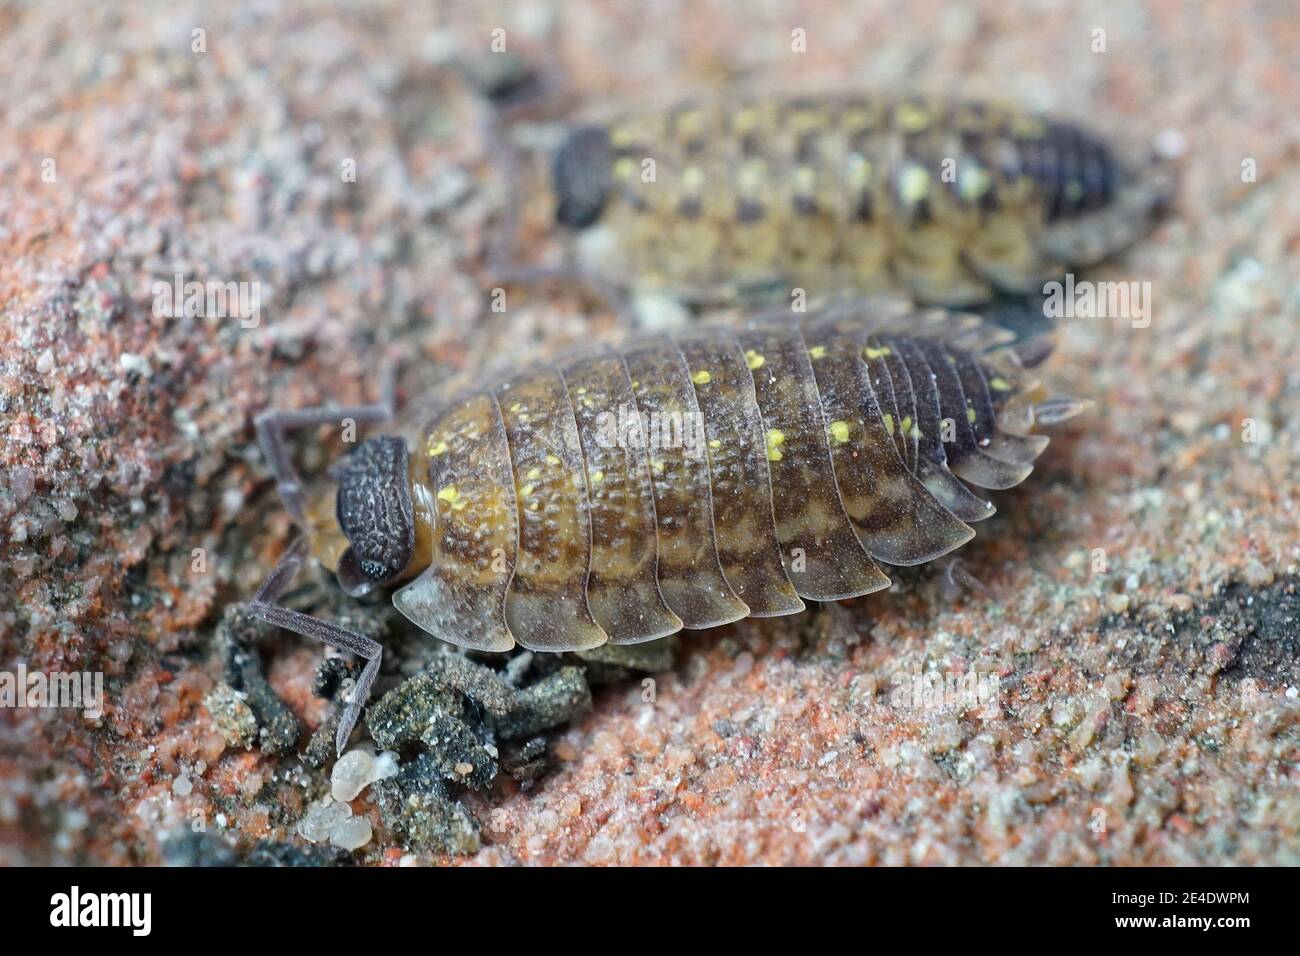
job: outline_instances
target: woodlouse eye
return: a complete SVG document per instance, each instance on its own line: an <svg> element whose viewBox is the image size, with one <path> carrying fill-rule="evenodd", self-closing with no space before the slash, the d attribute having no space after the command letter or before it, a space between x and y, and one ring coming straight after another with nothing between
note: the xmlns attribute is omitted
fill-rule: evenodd
<svg viewBox="0 0 1300 956"><path fill-rule="evenodd" d="M382 563L375 561L365 560L360 561L358 565L363 574L377 581L384 580L389 574L388 570Z"/></svg>
<svg viewBox="0 0 1300 956"><path fill-rule="evenodd" d="M339 584L343 591L350 596L359 597L371 592L378 586L379 581L362 570L354 552L352 548L348 548L341 557L336 573Z"/></svg>

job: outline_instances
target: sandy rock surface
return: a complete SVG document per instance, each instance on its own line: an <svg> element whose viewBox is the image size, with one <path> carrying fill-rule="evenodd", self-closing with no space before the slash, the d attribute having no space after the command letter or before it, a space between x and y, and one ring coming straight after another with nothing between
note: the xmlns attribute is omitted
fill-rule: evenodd
<svg viewBox="0 0 1300 956"><path fill-rule="evenodd" d="M355 797L335 845L361 863L1300 863L1300 531L1300 189L1300 21L1284 4L1074 3L812 2L793 14L781 4L677 3L454 4L450 15L424 3L0 4L0 670L102 671L106 711L97 721L62 709L0 709L0 862L158 862L167 835L200 828L243 853L259 840L299 843L299 821L330 792L330 772L265 752L247 702L226 685L214 642L225 605L248 598L291 537L252 433L257 411L373 397L385 354L402 356L404 397L488 363L541 355L612 328L616 318L566 289L520 294L496 314L482 285L486 244L507 196L482 128L488 107L447 63L485 50L497 26L519 54L556 72L583 106L724 86L912 88L992 95L1186 145L1178 207L1146 242L1089 277L1152 283L1150 327L1119 319L1070 320L1045 374L1063 392L1095 398L964 551L964 568L988 590L946 595L935 570L899 574L893 590L810 614L684 636L671 670L595 689L594 708L551 742L559 764L528 790L510 780L464 802L481 829L482 850L454 859L414 850L384 827L370 789ZM153 284L175 276L260 284L259 321L158 315ZM266 679L307 733L326 717L311 689L320 650L287 635L265 642ZM338 448L322 440L305 451L305 466L321 471ZM553 239L533 230L529 255L551 256ZM964 680L990 690L986 700L963 700ZM794 28L806 30L807 53L790 52Z"/></svg>

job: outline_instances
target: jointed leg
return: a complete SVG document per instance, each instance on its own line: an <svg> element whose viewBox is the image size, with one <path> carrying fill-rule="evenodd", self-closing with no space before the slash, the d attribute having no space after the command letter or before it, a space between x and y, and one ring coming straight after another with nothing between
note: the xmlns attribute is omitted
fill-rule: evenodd
<svg viewBox="0 0 1300 956"><path fill-rule="evenodd" d="M286 443L287 433L301 428L313 427L350 418L358 424L380 424L392 418L394 411L396 371L395 366L390 365L385 369L381 402L377 404L335 407L325 406L291 411L273 410L260 413L254 421L263 454L277 482L277 490L286 509L295 522L301 526L304 518L304 506L301 481Z"/></svg>
<svg viewBox="0 0 1300 956"><path fill-rule="evenodd" d="M505 262L495 264L489 263L487 281L502 286L514 285L523 286L538 285L551 282L578 286L618 315L626 323L635 325L635 317L627 297L612 283L576 265L563 264L555 266L518 264Z"/></svg>
<svg viewBox="0 0 1300 956"><path fill-rule="evenodd" d="M275 604L287 589L305 561L308 550L306 539L299 539L284 555L247 607L249 612L258 619L336 648L354 653L367 661L357 684L350 694L336 734L336 752L341 754L367 700L381 664L382 645L370 638L332 623Z"/></svg>
<svg viewBox="0 0 1300 956"><path fill-rule="evenodd" d="M614 284L574 264L567 263L556 266L535 266L517 262L514 255L521 224L521 213L524 202L520 186L524 172L523 164L506 132L508 117L495 114L485 120L484 134L489 156L505 186L506 197L505 206L495 230L489 236L487 246L486 282L495 286L515 285L530 286L550 282L577 284L626 320L631 316L627 298Z"/></svg>
<svg viewBox="0 0 1300 956"><path fill-rule="evenodd" d="M942 567L941 593L944 599L951 603L959 599L964 592L978 593L986 597L992 597L990 589L964 568L964 560L959 557L951 557Z"/></svg>

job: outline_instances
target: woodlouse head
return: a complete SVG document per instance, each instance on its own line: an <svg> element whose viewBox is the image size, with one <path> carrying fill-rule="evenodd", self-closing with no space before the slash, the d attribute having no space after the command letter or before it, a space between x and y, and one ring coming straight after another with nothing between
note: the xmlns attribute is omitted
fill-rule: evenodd
<svg viewBox="0 0 1300 956"><path fill-rule="evenodd" d="M612 183L610 170L612 159L610 139L606 130L596 126L582 126L572 132L556 154L553 166L553 188L557 203L555 216L558 223L576 229L583 229L593 224L602 214Z"/></svg>
<svg viewBox="0 0 1300 956"><path fill-rule="evenodd" d="M350 544L338 563L338 578L341 586L350 595L359 596L400 577L407 568L414 553L416 536L409 476L407 444L403 438L380 436L363 442L344 464L339 474L336 513L337 524Z"/></svg>

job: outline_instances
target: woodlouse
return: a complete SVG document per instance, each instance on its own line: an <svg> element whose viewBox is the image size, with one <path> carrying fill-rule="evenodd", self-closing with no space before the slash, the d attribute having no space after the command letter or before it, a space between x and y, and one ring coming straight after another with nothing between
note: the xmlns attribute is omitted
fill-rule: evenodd
<svg viewBox="0 0 1300 956"><path fill-rule="evenodd" d="M1170 165L1155 155L1128 155L1075 124L985 103L910 96L825 95L817 97L764 97L684 103L665 110L629 113L606 123L575 127L553 159L552 188L557 221L577 231L576 263L584 273L606 283L659 290L687 300L751 299L802 287L810 296L905 294L923 304L964 306L985 302L995 294L1030 294L1071 267L1091 265L1137 240L1173 195Z"/></svg>
<svg viewBox="0 0 1300 956"><path fill-rule="evenodd" d="M286 506L307 535L292 547L249 606L256 617L368 659L335 741L342 750L378 670L381 646L358 634L275 604L310 552L333 570L350 595L393 586L393 603L406 617L433 636L479 651L506 651L515 645L556 652L654 640L683 628L709 628L743 618L797 613L807 600L827 601L867 594L890 584L876 562L914 566L950 552L974 536L969 524L993 514L993 506L971 488L1002 489L1021 483L1048 441L1029 429L1077 415L1085 403L1045 395L1000 331L974 318L879 304L850 303L797 318L767 316L738 328L702 325L680 335L636 337L620 347L585 349L441 401L413 425L361 443L336 472L338 490L306 495L285 449L285 430L350 417L361 423L385 420L390 405L264 413L256 424ZM663 422L677 424L667 441L654 439Z"/></svg>

